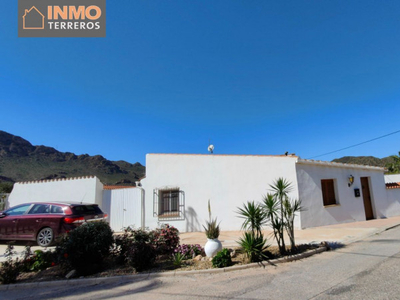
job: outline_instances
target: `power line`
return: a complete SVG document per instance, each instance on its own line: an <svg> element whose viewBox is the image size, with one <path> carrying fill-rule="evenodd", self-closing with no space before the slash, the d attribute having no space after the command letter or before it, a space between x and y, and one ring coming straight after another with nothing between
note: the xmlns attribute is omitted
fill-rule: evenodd
<svg viewBox="0 0 400 300"><path fill-rule="evenodd" d="M323 154L311 157L308 159L311 159L323 156L334 153L348 149L354 147L367 143L383 138L400 132L400 130L393 132L376 138L353 145L343 148L333 151Z"/></svg>

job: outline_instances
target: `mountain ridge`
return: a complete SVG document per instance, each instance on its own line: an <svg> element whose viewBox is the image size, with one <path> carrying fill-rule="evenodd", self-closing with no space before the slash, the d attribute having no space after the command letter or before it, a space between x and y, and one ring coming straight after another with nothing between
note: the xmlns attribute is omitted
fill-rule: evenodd
<svg viewBox="0 0 400 300"><path fill-rule="evenodd" d="M102 183L116 185L134 185L134 183L145 175L145 167L138 162L133 164L122 160L116 161L111 161L106 159L100 155L91 156L87 154L83 154L77 155L71 152L61 152L52 147L42 145L34 146L28 141L19 136L13 135L4 131L0 131L0 182L14 182L40 180L94 175L98 177Z"/></svg>
<svg viewBox="0 0 400 300"><path fill-rule="evenodd" d="M392 157L390 156L382 158L378 158L373 156L346 156L332 160L332 162L336 162L348 164L368 165L371 166L386 167L386 166L394 161Z"/></svg>

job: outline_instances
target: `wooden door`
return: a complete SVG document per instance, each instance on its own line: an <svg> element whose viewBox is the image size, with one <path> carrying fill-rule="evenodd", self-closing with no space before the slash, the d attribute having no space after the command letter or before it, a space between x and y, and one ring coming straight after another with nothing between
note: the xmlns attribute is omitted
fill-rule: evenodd
<svg viewBox="0 0 400 300"><path fill-rule="evenodd" d="M363 196L364 206L365 210L366 220L369 220L374 219L373 209L372 206L370 190L369 185L368 177L361 177L362 192Z"/></svg>

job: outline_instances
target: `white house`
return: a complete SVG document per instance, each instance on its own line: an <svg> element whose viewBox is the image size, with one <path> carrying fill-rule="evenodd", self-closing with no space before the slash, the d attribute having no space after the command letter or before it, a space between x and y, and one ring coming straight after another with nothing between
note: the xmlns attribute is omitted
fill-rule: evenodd
<svg viewBox="0 0 400 300"><path fill-rule="evenodd" d="M209 217L208 200L210 200L212 216L221 221L221 231L240 230L242 222L237 213L238 208L248 201L261 202L264 195L271 192L270 185L281 176L292 183L292 189L289 195L291 199L300 199L304 209L295 220L295 227L303 228L388 217L400 215L400 179L393 177L397 181L385 184L384 169L379 167L353 165L302 159L294 155L269 156L265 155L245 155L147 154L146 159L146 176L137 187L116 187L104 186L96 176L16 183L8 201L10 206L28 202L53 201L60 202L67 201L97 203L109 216L109 222L114 231L118 231L127 226L156 228L160 223L168 223L178 228L181 232L202 231L202 226Z"/></svg>
<svg viewBox="0 0 400 300"><path fill-rule="evenodd" d="M212 215L221 221L221 230L239 230L242 222L235 211L247 201L261 202L264 195L271 192L269 185L282 176L293 184L289 197L293 199L301 199L304 210L295 221L296 228L303 228L388 217L400 214L400 189L386 189L384 178L384 168L307 160L295 156L237 155L221 155L209 154L205 155L185 154L147 154L146 159L146 179L141 181L146 192L145 223L148 227L155 227L160 223L168 223L176 227L182 232L203 230L202 226L208 218L208 199L211 204Z"/></svg>

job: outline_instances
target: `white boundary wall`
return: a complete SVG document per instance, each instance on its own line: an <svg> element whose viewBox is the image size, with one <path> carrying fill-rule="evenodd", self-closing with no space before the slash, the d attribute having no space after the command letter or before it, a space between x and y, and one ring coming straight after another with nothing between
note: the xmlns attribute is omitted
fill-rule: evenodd
<svg viewBox="0 0 400 300"><path fill-rule="evenodd" d="M61 179L45 180L41 181L21 182L15 183L12 192L9 197L8 201L10 207L20 204L30 202L78 202L95 203L101 206L103 201L102 198L103 185L97 177L93 176L80 177Z"/></svg>
<svg viewBox="0 0 400 300"><path fill-rule="evenodd" d="M389 174L384 176L385 178L385 183L396 183L400 182L400 174Z"/></svg>
<svg viewBox="0 0 400 300"><path fill-rule="evenodd" d="M109 218L109 222L112 229L116 232L121 232L125 228L129 226L136 228L141 227L141 202L142 190L139 188L125 188L125 189L103 190L103 205L104 211L108 212Z"/></svg>
<svg viewBox="0 0 400 300"><path fill-rule="evenodd" d="M240 155L219 155L211 154L207 155L175 154L146 154L146 180L142 182L146 192L146 226L153 228L158 226L158 217L153 215L153 189L172 188L178 187L185 193L185 220L169 220L163 219L161 223L168 223L176 227L182 232L204 231L203 226L208 218L208 199L211 204L212 216L217 217L220 222L220 227L222 231L241 230L242 220L236 212L238 207L242 207L245 202L250 201L261 202L264 195L270 192L269 185L279 177L283 177L293 183L293 189L290 195L291 198L298 198L295 164L297 156L262 156ZM296 218L296 227L300 227L300 218Z"/></svg>
<svg viewBox="0 0 400 300"><path fill-rule="evenodd" d="M387 189L387 196L389 204L389 213L388 217L393 216L400 215L400 188L394 188L396 189L391 188L393 189Z"/></svg>

